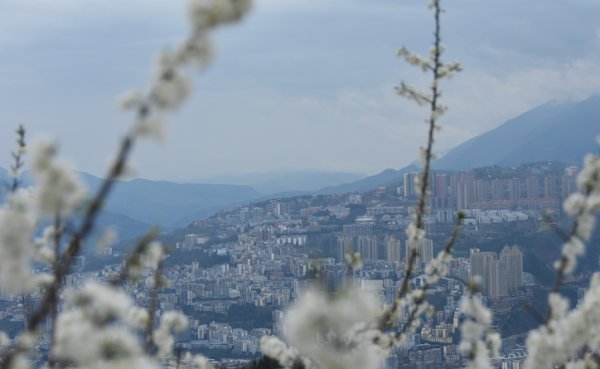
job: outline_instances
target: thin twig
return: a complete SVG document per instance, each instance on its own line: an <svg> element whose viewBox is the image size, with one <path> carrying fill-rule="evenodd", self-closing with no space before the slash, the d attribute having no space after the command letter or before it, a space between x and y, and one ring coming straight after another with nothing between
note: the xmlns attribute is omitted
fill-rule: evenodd
<svg viewBox="0 0 600 369"><path fill-rule="evenodd" d="M566 277L566 269L568 264L568 260L566 256L562 255L558 262L558 267L556 271L556 275L554 283L549 293L550 294L559 292L560 289ZM581 208L576 215L572 226L569 233L566 237L565 242L569 242L571 240L577 237L576 233L579 226L579 217L584 214L585 209ZM544 321L544 325L548 324L551 319L552 315L552 310L550 306L548 312ZM585 190L583 195L587 198L591 195L592 188L587 187Z"/></svg>
<svg viewBox="0 0 600 369"><path fill-rule="evenodd" d="M19 125L16 131L17 135L17 147L15 151L11 152L11 155L14 161L14 162L11 166L11 170L12 182L9 186L7 183L8 191L12 193L16 191L21 184L20 175L20 171L24 165L23 157L25 152L26 145L25 136L26 132L23 125Z"/></svg>
<svg viewBox="0 0 600 369"><path fill-rule="evenodd" d="M147 247L151 242L155 240L158 235L158 227L154 227L144 235L138 242L135 248L131 252L127 258L123 267L120 272L118 276L110 281L111 285L115 287L121 285L127 281L129 274L130 269L132 265L140 262L140 258L145 251Z"/></svg>
<svg viewBox="0 0 600 369"><path fill-rule="evenodd" d="M431 96L429 100L430 110L430 115L428 121L429 128L428 132L427 145L425 150L424 165L420 180L420 190L419 199L416 207L415 224L417 231L424 230L424 219L426 211L427 193L429 186L429 177L430 173L434 139L434 135L438 113L440 107L438 101L440 94L438 87L438 82L440 79L439 71L442 66L441 57L441 37L440 16L441 10L439 2L435 0L434 5L434 17L435 21L433 62L432 73ZM415 267L416 261L419 255L417 248L411 248L410 253L407 257L406 268L397 296L390 308L389 312L389 316L384 316L384 320L388 320L395 315L399 307L398 303L408 292L410 279ZM385 327L389 327L389 322L385 322L381 319L380 326Z"/></svg>
<svg viewBox="0 0 600 369"><path fill-rule="evenodd" d="M153 340L154 322L154 318L157 307L159 290L160 290L162 277L163 260L161 259L158 263L154 275L154 283L152 292L149 304L148 311L149 318L146 324L145 331L145 350L148 354L152 354L155 350L155 345Z"/></svg>
<svg viewBox="0 0 600 369"><path fill-rule="evenodd" d="M399 338L406 333L416 317L420 307L425 301L426 293L430 286L430 284L426 279L420 289L422 292L419 298L415 300L411 308L408 319L403 325L395 334L395 338ZM460 212L455 223L451 237L447 241L444 248L440 253L444 256L451 255L455 244L460 234L462 221L464 218ZM433 273L437 273L437 271L433 271Z"/></svg>
<svg viewBox="0 0 600 369"><path fill-rule="evenodd" d="M57 212L54 219L54 232L53 236L54 256L53 268L54 278L58 279L58 263L60 255L60 247L62 234L60 213ZM56 324L58 313L58 302L57 304L52 305L50 311L50 330L49 334L50 340L50 349L48 363L49 368L54 369L56 366L57 362L52 349L56 339ZM57 290L57 295L60 295L60 290Z"/></svg>

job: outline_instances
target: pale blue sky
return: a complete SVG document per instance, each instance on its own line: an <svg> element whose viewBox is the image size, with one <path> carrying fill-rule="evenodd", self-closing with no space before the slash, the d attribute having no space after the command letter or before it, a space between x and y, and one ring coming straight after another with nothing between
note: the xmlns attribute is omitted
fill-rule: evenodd
<svg viewBox="0 0 600 369"><path fill-rule="evenodd" d="M431 16L422 0L257 0L253 13L241 24L219 31L215 36L217 54L213 66L196 80L195 94L182 110L169 118L168 136L164 144L144 143L132 159L140 177L194 181L217 175L281 170L312 169L375 173L389 167L398 168L414 160L425 135L424 112L394 95L393 86L403 80L417 84L427 83L423 76L394 57L395 50L403 45L426 53L431 37ZM23 122L33 135L48 134L59 138L63 151L82 170L101 175L127 122L127 118L117 111L115 101L121 91L145 86L156 52L181 38L186 31L184 0L0 0L0 147L6 154L12 144L12 127ZM446 104L450 106L437 145L443 151L549 99L578 99L600 92L600 24L600 2L593 0L456 0L443 2L447 10L442 22L448 59L461 59L466 71L444 85ZM7 155L0 165L6 167L9 159Z"/></svg>

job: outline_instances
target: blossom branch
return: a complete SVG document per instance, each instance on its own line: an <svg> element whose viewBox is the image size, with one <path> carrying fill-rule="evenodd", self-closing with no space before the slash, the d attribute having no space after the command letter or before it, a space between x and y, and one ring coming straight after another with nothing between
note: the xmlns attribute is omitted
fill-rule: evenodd
<svg viewBox="0 0 600 369"><path fill-rule="evenodd" d="M437 121L444 108L440 105L439 100L441 93L439 89L439 81L444 77L449 78L451 75L450 71L457 72L461 70L460 64L445 65L441 59L443 49L441 43L441 28L440 15L442 11L439 0L433 0L430 6L434 12L435 27L433 49L428 61L403 47L397 54L411 64L419 66L424 71L432 71L432 81L429 95L419 92L415 89L407 86L403 81L397 91L401 95L415 102L419 105L429 104L429 110L427 143L422 156L423 167L418 188L419 196L415 212L415 221L407 229L409 248L410 252L406 259L406 269L396 298L389 309L384 315L378 324L380 328L390 328L390 319L395 316L399 308L400 302L407 294L409 290L409 282L416 265L416 261L419 255L418 246L424 237L425 231L424 219L426 212L427 197L433 154L434 134L437 127Z"/></svg>
<svg viewBox="0 0 600 369"><path fill-rule="evenodd" d="M11 152L11 155L14 161L10 168L11 170L12 183L8 187L9 192L15 192L18 188L21 183L20 177L21 171L24 165L23 157L26 151L26 145L25 136L26 132L23 125L19 125L16 132L17 134L17 147L15 151Z"/></svg>
<svg viewBox="0 0 600 369"><path fill-rule="evenodd" d="M62 228L60 214L57 212L54 219L53 234L53 241L54 261L53 266L54 278L55 282L59 277L58 272L58 262L60 255L60 247L62 235ZM53 347L56 339L56 322L58 314L58 303L51 306L50 315L50 330L49 334L50 338L50 347ZM52 350L49 354L48 365L51 369L55 368L57 363Z"/></svg>
<svg viewBox="0 0 600 369"><path fill-rule="evenodd" d="M575 270L578 257L585 253L585 242L590 240L596 220L596 214L600 209L600 154L590 154L586 158L584 167L578 176L577 181L577 185L581 192L572 194L564 201L564 207L567 214L574 217L573 225L567 235L562 248L562 257L555 263L556 273L555 281L549 294L558 293L566 277L571 274ZM549 311L545 321L546 325L551 318L552 311Z"/></svg>
<svg viewBox="0 0 600 369"><path fill-rule="evenodd" d="M145 329L145 346L144 346L146 353L150 354L154 352L156 347L153 340L154 326L154 318L157 308L159 290L160 290L162 283L162 275L163 261L161 257L156 266L153 283L152 292L150 299L148 310L149 319L148 320Z"/></svg>
<svg viewBox="0 0 600 369"><path fill-rule="evenodd" d="M125 263L119 274L110 282L112 286L118 286L126 282L132 274L132 269L137 268L143 264L143 255L148 252L149 247L158 235L158 228L154 227L141 238L134 249L129 255L125 261Z"/></svg>

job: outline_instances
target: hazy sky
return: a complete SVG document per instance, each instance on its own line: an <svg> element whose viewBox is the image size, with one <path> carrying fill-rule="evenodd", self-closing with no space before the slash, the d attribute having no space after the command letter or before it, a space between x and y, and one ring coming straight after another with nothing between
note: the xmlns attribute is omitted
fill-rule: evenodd
<svg viewBox="0 0 600 369"><path fill-rule="evenodd" d="M394 95L393 87L402 80L426 87L426 78L394 56L401 45L426 54L431 40L432 21L424 0L256 0L255 10L243 23L220 31L214 36L217 52L214 64L196 79L195 93L185 107L168 119L168 136L163 144L145 143L137 149L132 162L141 177L191 181L223 174L310 169L375 173L389 167L399 168L414 160L425 138L425 112ZM182 38L186 31L185 0L0 0L0 151L5 153L0 166L8 166L14 126L24 122L33 136L45 133L59 139L63 154L71 158L81 170L102 175L118 138L129 122L116 108L116 95L125 90L145 86L156 52ZM443 34L449 60L461 59L465 71L443 85L444 101L451 109L443 119L437 147L443 151L549 99L580 99L600 91L600 2L596 0L444 0Z"/></svg>

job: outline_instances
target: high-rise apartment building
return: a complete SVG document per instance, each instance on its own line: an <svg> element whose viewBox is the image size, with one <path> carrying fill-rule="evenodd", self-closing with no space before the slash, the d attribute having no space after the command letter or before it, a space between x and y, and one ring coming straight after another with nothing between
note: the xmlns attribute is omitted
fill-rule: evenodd
<svg viewBox="0 0 600 369"><path fill-rule="evenodd" d="M358 251L363 261L374 261L378 260L378 249L377 238L374 236L359 236L357 239Z"/></svg>
<svg viewBox="0 0 600 369"><path fill-rule="evenodd" d="M517 202L521 197L521 183L519 179L518 178L508 179L508 197L513 203L513 204Z"/></svg>
<svg viewBox="0 0 600 369"><path fill-rule="evenodd" d="M536 176L531 176L527 178L526 183L527 189L526 187L527 197L529 199L534 199L539 197L540 188L539 183L539 178Z"/></svg>
<svg viewBox="0 0 600 369"><path fill-rule="evenodd" d="M508 271L507 264L505 261L499 259L495 259L495 252L494 255L494 260L492 260L489 266L489 274L486 279L488 290L487 292L488 296L494 299L506 296L508 296L507 275Z"/></svg>
<svg viewBox="0 0 600 369"><path fill-rule="evenodd" d="M400 263L402 261L401 248L401 241L391 236L386 236L384 242L386 260L388 261Z"/></svg>
<svg viewBox="0 0 600 369"><path fill-rule="evenodd" d="M508 294L512 295L517 293L518 289L522 284L523 262L523 254L519 248L520 247L516 246L505 246L502 250L500 254L500 259L506 263L507 273L507 288Z"/></svg>
<svg viewBox="0 0 600 369"><path fill-rule="evenodd" d="M471 249L470 257L471 267L471 278L478 276L481 280L481 284L482 292L491 298L499 298L516 294L522 283L523 261L522 253L517 246L510 247L506 245L501 252L499 259L495 252L482 252L478 249Z"/></svg>
<svg viewBox="0 0 600 369"><path fill-rule="evenodd" d="M337 261L343 263L345 260L345 255L354 251L354 238L351 236L342 234L337 237Z"/></svg>
<svg viewBox="0 0 600 369"><path fill-rule="evenodd" d="M481 279L481 286L482 290L485 294L489 294L490 287L489 278L491 271L490 271L492 262L496 259L496 254L493 252L481 252L478 248L474 248L470 250L471 274L471 279L477 277Z"/></svg>
<svg viewBox="0 0 600 369"><path fill-rule="evenodd" d="M468 209L470 208L474 200L473 182L458 182L456 185L456 191L455 195L456 203L456 208L459 210Z"/></svg>
<svg viewBox="0 0 600 369"><path fill-rule="evenodd" d="M404 187L404 197L407 198L412 198L416 196L417 195L416 184L416 179L419 174L420 173L414 172L404 173L404 181L403 179Z"/></svg>

